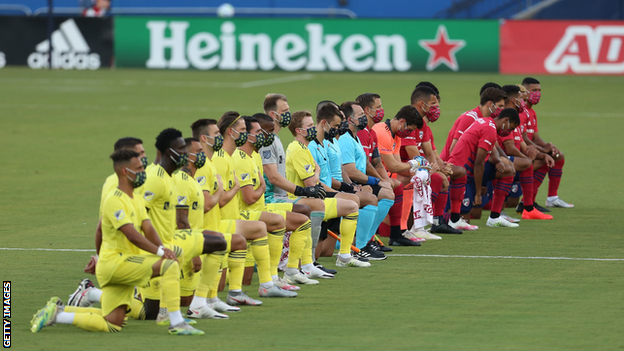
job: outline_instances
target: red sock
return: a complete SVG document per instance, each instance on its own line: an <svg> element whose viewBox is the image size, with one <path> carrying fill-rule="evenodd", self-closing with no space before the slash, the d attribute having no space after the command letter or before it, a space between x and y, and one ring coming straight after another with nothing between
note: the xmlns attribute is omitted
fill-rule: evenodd
<svg viewBox="0 0 624 351"><path fill-rule="evenodd" d="M450 188L451 208L451 213L459 214L461 210L461 204L464 197L465 191L465 187L468 177L464 176L456 179L451 180Z"/></svg>
<svg viewBox="0 0 624 351"><path fill-rule="evenodd" d="M534 169L533 190L533 202L535 202L535 200L538 190L544 179L548 171L548 167L545 163L540 169L536 170Z"/></svg>
<svg viewBox="0 0 624 351"><path fill-rule="evenodd" d="M493 182L494 188L493 192L493 196L491 210L493 212L499 213L502 211L506 196L511 192L511 186L513 182L513 177L504 177L506 178L496 179Z"/></svg>
<svg viewBox="0 0 624 351"><path fill-rule="evenodd" d="M532 206L534 202L533 187L533 178L534 180L533 168L531 165L529 168L521 172L520 173L520 183L523 195L523 206Z"/></svg>
<svg viewBox="0 0 624 351"><path fill-rule="evenodd" d="M401 222L401 218L403 203L403 195L404 189L402 184L393 189L395 197L395 203L390 209L388 213L390 221L390 226L400 226Z"/></svg>
<svg viewBox="0 0 624 351"><path fill-rule="evenodd" d="M559 186L561 181L562 173L562 169L566 160L564 159L555 162L555 164L548 172L549 181L549 185L548 196L557 196Z"/></svg>
<svg viewBox="0 0 624 351"><path fill-rule="evenodd" d="M405 202L404 200L402 204L401 223L401 229L406 231L407 225L410 215L412 215L413 195L414 189L411 185L404 188L404 196Z"/></svg>
<svg viewBox="0 0 624 351"><path fill-rule="evenodd" d="M388 225L384 223L381 223L377 231L380 236L385 237L390 237L391 227Z"/></svg>
<svg viewBox="0 0 624 351"><path fill-rule="evenodd" d="M449 191L444 191L446 192L442 192L438 195L434 204L434 216L443 216L449 196Z"/></svg>
<svg viewBox="0 0 624 351"><path fill-rule="evenodd" d="M434 211L434 216L442 215L444 211L444 207L448 198L448 192L446 192L446 196L444 199L440 199L442 203L443 200L445 202L442 206L442 213L436 215L437 211L438 203L437 201L439 196L444 196L440 193L443 185L443 179L441 175L437 173L431 174L431 183L430 183L432 195L431 196L431 201Z"/></svg>

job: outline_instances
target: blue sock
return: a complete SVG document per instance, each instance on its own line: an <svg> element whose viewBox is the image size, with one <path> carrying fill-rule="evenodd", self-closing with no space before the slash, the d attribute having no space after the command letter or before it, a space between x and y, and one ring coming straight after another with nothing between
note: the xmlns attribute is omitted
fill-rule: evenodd
<svg viewBox="0 0 624 351"><path fill-rule="evenodd" d="M357 221L356 233L355 246L361 250L367 244L370 239L370 233L378 210L377 206L368 205L363 208L359 210L358 223Z"/></svg>
<svg viewBox="0 0 624 351"><path fill-rule="evenodd" d="M394 200L386 199L382 199L378 201L378 209L377 213L373 222L373 227L371 228L371 232L369 236L369 241L376 232L378 228L383 221L387 215L390 209L394 204Z"/></svg>

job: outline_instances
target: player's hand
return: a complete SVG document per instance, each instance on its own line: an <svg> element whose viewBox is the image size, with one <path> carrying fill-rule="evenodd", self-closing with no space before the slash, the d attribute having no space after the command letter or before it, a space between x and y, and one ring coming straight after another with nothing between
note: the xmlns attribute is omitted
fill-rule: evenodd
<svg viewBox="0 0 624 351"><path fill-rule="evenodd" d="M553 145L552 149L551 150L551 154L553 157L554 158L558 158L560 153L560 151L557 147Z"/></svg>
<svg viewBox="0 0 624 351"><path fill-rule="evenodd" d="M84 269L84 272L87 273L91 274L95 274L95 271L97 263L97 257L92 255L88 263Z"/></svg>
<svg viewBox="0 0 624 351"><path fill-rule="evenodd" d="M326 197L326 191L322 185L321 184L317 184L316 186L318 190L317 191L317 196L315 197L322 199L320 200L324 200Z"/></svg>
<svg viewBox="0 0 624 351"><path fill-rule="evenodd" d="M392 190L392 187L390 182L389 181L381 180L380 181L378 184L379 186L387 189Z"/></svg>
<svg viewBox="0 0 624 351"><path fill-rule="evenodd" d="M196 273L202 270L202 262L200 257L198 256L192 258L193 271Z"/></svg>
<svg viewBox="0 0 624 351"><path fill-rule="evenodd" d="M162 257L164 259L169 259L173 260L178 261L176 256L174 252L171 250L165 247L164 248L164 253Z"/></svg>
<svg viewBox="0 0 624 351"><path fill-rule="evenodd" d="M550 155L546 154L544 159L548 167L552 168L554 166L555 162L553 158Z"/></svg>
<svg viewBox="0 0 624 351"><path fill-rule="evenodd" d="M500 161L495 165L496 170L500 173L504 173L506 167L505 166L504 162Z"/></svg>
<svg viewBox="0 0 624 351"><path fill-rule="evenodd" d="M434 173L440 170L440 168L437 162L433 162L435 163L431 164L431 168L430 172L433 173Z"/></svg>
<svg viewBox="0 0 624 351"><path fill-rule="evenodd" d="M238 188L236 189L240 188L240 184L237 177L236 176L235 170L231 171L233 172L234 184L233 188Z"/></svg>
<svg viewBox="0 0 624 351"><path fill-rule="evenodd" d="M527 157L532 161L534 161L537 156L539 153L539 152L535 147L531 146L529 147L527 147L526 154Z"/></svg>
<svg viewBox="0 0 624 351"><path fill-rule="evenodd" d="M474 200L474 204L473 202L474 207L476 207L481 206L482 202L482 195L480 194L476 194Z"/></svg>
<svg viewBox="0 0 624 351"><path fill-rule="evenodd" d="M552 149L554 145L551 143L547 143L543 148L545 153L551 153Z"/></svg>
<svg viewBox="0 0 624 351"><path fill-rule="evenodd" d="M223 189L223 182L221 177L218 173L216 176L216 177L218 185L218 190L221 189Z"/></svg>
<svg viewBox="0 0 624 351"><path fill-rule="evenodd" d="M259 170L258 171L258 175L260 183L260 187L262 187L265 191L266 189L266 183L263 176Z"/></svg>
<svg viewBox="0 0 624 351"><path fill-rule="evenodd" d="M440 172L437 172L442 176L443 184L441 191L445 191L449 189L450 183L448 178L444 173Z"/></svg>
<svg viewBox="0 0 624 351"><path fill-rule="evenodd" d="M452 169L453 165L453 164L444 162L444 166L443 169L443 173L444 173L448 176L452 175L453 173Z"/></svg>

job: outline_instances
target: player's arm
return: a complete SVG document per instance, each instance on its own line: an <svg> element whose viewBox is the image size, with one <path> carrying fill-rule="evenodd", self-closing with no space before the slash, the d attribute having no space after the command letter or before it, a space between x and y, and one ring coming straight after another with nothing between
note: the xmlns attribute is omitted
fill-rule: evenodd
<svg viewBox="0 0 624 351"><path fill-rule="evenodd" d="M508 139L503 142L504 145L507 152L506 152L508 156L521 157L526 157L522 152L515 147L514 140L512 139Z"/></svg>
<svg viewBox="0 0 624 351"><path fill-rule="evenodd" d="M203 190L204 202L204 213L208 212L218 204L222 196L226 192L224 191L221 176L217 174L215 176L217 180L218 184L215 192L211 195L209 190Z"/></svg>
<svg viewBox="0 0 624 351"><path fill-rule="evenodd" d="M96 254L99 255L100 250L102 242L102 218L100 218L98 224L96 228L95 242L96 248Z"/></svg>
<svg viewBox="0 0 624 351"><path fill-rule="evenodd" d="M225 206L233 199L240 189L240 185L237 178L235 172L234 174L234 186L229 190L224 193L219 201L220 208Z"/></svg>
<svg viewBox="0 0 624 351"><path fill-rule="evenodd" d="M507 153L501 148L497 140L495 143L495 149L497 150L499 157L507 157Z"/></svg>
<svg viewBox="0 0 624 351"><path fill-rule="evenodd" d="M266 186L263 178L258 171L258 177L260 182L260 186L257 189L253 190L253 184L246 184L241 187L241 191L243 199L249 206L257 202L264 194Z"/></svg>
<svg viewBox="0 0 624 351"><path fill-rule="evenodd" d="M473 172L474 176L475 188L475 199L479 198L479 203L481 198L482 192L482 186L481 186L483 178L485 161L488 151L482 148L478 148L477 153L475 159ZM492 155L489 157L492 158Z"/></svg>
<svg viewBox="0 0 624 351"><path fill-rule="evenodd" d="M270 183L284 190L289 193L293 194L295 193L296 185L292 183L279 173L277 168L277 164L274 163L270 164L263 164L264 173L267 177L269 179Z"/></svg>
<svg viewBox="0 0 624 351"><path fill-rule="evenodd" d="M345 172L349 177L352 180L360 184L367 184L370 177L366 175L361 172L356 168L355 163L348 163L343 165L343 168ZM378 182L378 180L380 178L376 178Z"/></svg>
<svg viewBox="0 0 624 351"><path fill-rule="evenodd" d="M145 219L142 223L142 230L145 235L146 238L152 243L157 246L159 246L163 245L161 240L157 233L156 229L154 228L149 219Z"/></svg>
<svg viewBox="0 0 624 351"><path fill-rule="evenodd" d="M341 170L343 181L344 182L348 184L352 184L353 182L353 181L349 175L344 168L344 167L340 166Z"/></svg>
<svg viewBox="0 0 624 351"><path fill-rule="evenodd" d="M160 245L155 245L152 241L148 240L146 236L141 235L132 224L125 224L119 229L126 237L132 244L145 251L155 254L158 252ZM145 223L146 221L142 222Z"/></svg>
<svg viewBox="0 0 624 351"><path fill-rule="evenodd" d="M409 172L411 167L409 164L401 162L398 154L386 153L382 153L381 158L387 170L392 173L400 173Z"/></svg>
<svg viewBox="0 0 624 351"><path fill-rule="evenodd" d="M458 140L458 138L456 139L454 138L451 143L450 147L449 148L449 155L450 155L456 144Z"/></svg>
<svg viewBox="0 0 624 351"><path fill-rule="evenodd" d="M367 160L366 165L366 174L377 178L382 179L382 177L375 166L371 162ZM379 163L381 163L380 161L379 159Z"/></svg>

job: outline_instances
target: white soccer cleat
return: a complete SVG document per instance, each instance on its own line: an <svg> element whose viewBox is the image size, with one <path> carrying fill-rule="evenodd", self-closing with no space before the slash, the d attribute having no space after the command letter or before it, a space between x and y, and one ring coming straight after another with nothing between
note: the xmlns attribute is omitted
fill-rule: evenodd
<svg viewBox="0 0 624 351"><path fill-rule="evenodd" d="M463 218L461 218L456 222L451 221L453 220L449 220L448 225L453 228L458 230L467 231L475 231L479 229L479 227L475 225L471 225L466 222Z"/></svg>
<svg viewBox="0 0 624 351"><path fill-rule="evenodd" d="M194 309L189 307L187 314L187 318L200 319L229 319L229 316L218 312L206 305L202 305L200 308Z"/></svg>
<svg viewBox="0 0 624 351"><path fill-rule="evenodd" d="M69 295L69 299L67 304L68 306L83 307L91 307L92 303L89 301L88 296L89 290L95 287L90 279L86 278L81 281L78 287L75 292Z"/></svg>
<svg viewBox="0 0 624 351"><path fill-rule="evenodd" d="M213 303L209 302L208 301L207 306L218 312L224 313L229 312L240 312L241 310L239 307L233 306L228 305L217 297L216 296L217 301Z"/></svg>
<svg viewBox="0 0 624 351"><path fill-rule="evenodd" d="M410 230L410 233L416 237L419 238L427 240L440 240L443 238L441 237L431 233L428 231L422 228L418 229L420 230L414 231Z"/></svg>
<svg viewBox="0 0 624 351"><path fill-rule="evenodd" d="M519 227L519 225L515 223L512 223L501 217L495 218L496 219L490 218L489 217L486 223L486 226L491 227L509 227L513 228L515 227Z"/></svg>
<svg viewBox="0 0 624 351"><path fill-rule="evenodd" d="M275 284L270 288L263 288L261 285L259 288L259 296L264 298L265 297L275 297L288 298L297 297L298 295L297 293L293 291L289 291L282 289L276 285Z"/></svg>
<svg viewBox="0 0 624 351"><path fill-rule="evenodd" d="M550 202L547 198L546 203L546 207L551 207L570 208L574 208L574 205L572 204L567 203L561 199L557 197L557 198L551 201Z"/></svg>
<svg viewBox="0 0 624 351"><path fill-rule="evenodd" d="M292 285L287 282L283 278L279 277L275 279L273 279L274 284L281 288L281 289L289 291L296 291L300 290L300 287L295 285Z"/></svg>
<svg viewBox="0 0 624 351"><path fill-rule="evenodd" d="M366 268L371 266L372 265L368 262L363 262L353 257L350 257L348 261L344 261L339 257L337 257L336 264L337 267L357 267Z"/></svg>
<svg viewBox="0 0 624 351"><path fill-rule="evenodd" d="M309 278L305 275L300 272L295 273L297 274L291 275L284 273L284 280L289 284L300 284L313 285L320 284L318 280L311 279Z"/></svg>
<svg viewBox="0 0 624 351"><path fill-rule="evenodd" d="M503 211L500 213L500 217L501 217L508 221L512 223L518 223L522 220L515 218L511 217L508 215Z"/></svg>
<svg viewBox="0 0 624 351"><path fill-rule="evenodd" d="M416 231L412 231L410 228L410 230L406 230L406 231L402 233L403 237L412 241L417 242L425 242L426 240L426 238L416 235Z"/></svg>
<svg viewBox="0 0 624 351"><path fill-rule="evenodd" d="M330 279L335 278L335 275L326 272L316 267L312 267L314 268L309 272L302 269L302 273L309 278L313 278Z"/></svg>

